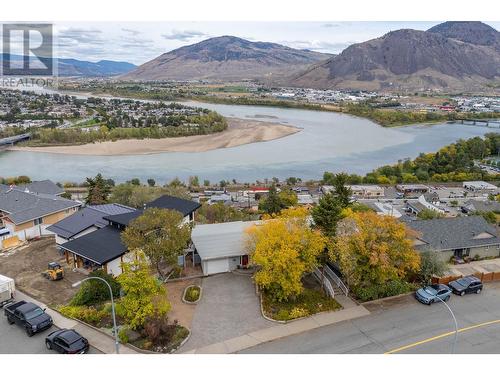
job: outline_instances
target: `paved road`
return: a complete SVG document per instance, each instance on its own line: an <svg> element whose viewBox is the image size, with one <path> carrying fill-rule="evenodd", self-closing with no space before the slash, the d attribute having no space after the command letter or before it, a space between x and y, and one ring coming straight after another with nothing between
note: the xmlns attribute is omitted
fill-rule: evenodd
<svg viewBox="0 0 500 375"><path fill-rule="evenodd" d="M336 324L254 347L241 353L383 353L396 349L398 353L450 353L453 334L443 337L438 337L455 329L448 311L443 304L423 305L414 300L412 295L396 301L370 306L371 315L354 320ZM481 295L452 296L449 304L457 316L459 328L471 327L459 333L456 353L493 353L500 354L500 283L489 283ZM476 326L483 323L487 325ZM431 338L431 341L424 341Z"/></svg>
<svg viewBox="0 0 500 375"><path fill-rule="evenodd" d="M55 353L55 352L47 350L45 346L45 337L51 332L58 329L54 326L47 330L30 337L28 337L23 329L16 325L9 325L2 309L0 309L0 354L46 354ZM100 353L99 351L92 347L91 346L89 353L96 354Z"/></svg>

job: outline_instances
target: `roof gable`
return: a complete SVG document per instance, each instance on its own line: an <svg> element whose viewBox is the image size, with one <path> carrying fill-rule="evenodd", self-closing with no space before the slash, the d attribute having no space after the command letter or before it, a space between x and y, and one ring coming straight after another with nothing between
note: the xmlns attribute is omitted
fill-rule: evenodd
<svg viewBox="0 0 500 375"><path fill-rule="evenodd" d="M63 248L82 257L100 265L102 265L110 261L119 257L127 252L127 249L121 240L121 231L110 226L107 226L103 228L90 233L73 240L60 245Z"/></svg>
<svg viewBox="0 0 500 375"><path fill-rule="evenodd" d="M110 212L122 212L126 213L136 211L135 209L126 206L115 204L106 204L104 205L94 205L88 206L75 213L74 214L63 219L47 228L50 231L66 239L70 239L72 237L93 226L100 228L104 227L109 223L103 218Z"/></svg>
<svg viewBox="0 0 500 375"><path fill-rule="evenodd" d="M5 191L0 192L0 211L6 212L11 221L16 224L19 224L51 214L71 208L80 206L81 203L59 197L54 195L30 193L14 189L10 189Z"/></svg>
<svg viewBox="0 0 500 375"><path fill-rule="evenodd" d="M473 247L487 245L500 244L500 238L497 236L495 228L488 224L482 216L463 216L465 217L445 218L426 220L418 220L405 223L417 233L417 238L425 244L415 244L415 247L420 250L443 250Z"/></svg>

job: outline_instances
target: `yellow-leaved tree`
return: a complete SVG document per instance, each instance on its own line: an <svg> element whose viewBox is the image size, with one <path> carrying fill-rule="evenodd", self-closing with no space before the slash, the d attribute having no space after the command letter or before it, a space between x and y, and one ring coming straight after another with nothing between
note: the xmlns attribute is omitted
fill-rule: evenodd
<svg viewBox="0 0 500 375"><path fill-rule="evenodd" d="M272 219L265 221L260 225L252 226L248 231L248 245L251 256L252 262L258 266L258 270L254 276L256 284L267 292L274 299L278 301L289 300L303 291L302 278L306 272L310 272L317 263L317 257L324 250L326 240L320 232L312 229L309 224L307 210L303 208L290 208L282 211L280 215Z"/></svg>
<svg viewBox="0 0 500 375"><path fill-rule="evenodd" d="M386 283L396 281L403 281L409 273L419 271L420 257L413 247L412 238L413 234L404 224L389 216L380 216L372 212L353 212L339 223L336 236L329 245L329 254L331 259L338 264L349 286L355 291L365 288L378 287L383 287Z"/></svg>

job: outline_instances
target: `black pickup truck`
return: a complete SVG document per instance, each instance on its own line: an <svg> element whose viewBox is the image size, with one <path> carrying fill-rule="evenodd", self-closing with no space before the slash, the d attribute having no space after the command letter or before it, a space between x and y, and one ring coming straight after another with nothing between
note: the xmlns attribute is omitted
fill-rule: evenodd
<svg viewBox="0 0 500 375"><path fill-rule="evenodd" d="M4 309L5 315L9 324L13 324L15 323L22 327L24 327L28 336L32 336L36 333L49 328L52 326L53 322L52 318L45 311L45 310L33 303L24 301L18 301L5 306Z"/></svg>

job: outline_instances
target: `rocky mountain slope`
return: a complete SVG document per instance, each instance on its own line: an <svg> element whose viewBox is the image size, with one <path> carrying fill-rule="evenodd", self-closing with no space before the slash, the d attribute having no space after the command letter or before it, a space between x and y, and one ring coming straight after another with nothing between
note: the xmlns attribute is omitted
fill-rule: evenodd
<svg viewBox="0 0 500 375"><path fill-rule="evenodd" d="M481 87L498 85L500 81L500 54L496 48L499 32L483 23L467 22L454 23L439 24L427 31L421 31L406 29L391 32L381 37L348 47L340 54L310 67L299 73L293 74L281 84L306 87L375 90L387 89L398 90L440 89L449 90L473 90Z"/></svg>
<svg viewBox="0 0 500 375"><path fill-rule="evenodd" d="M197 80L201 79L222 80L265 79L275 76L285 75L331 56L313 51L295 49L274 43L254 42L232 36L222 36L208 39L198 43L182 47L164 54L140 66L122 77L127 80Z"/></svg>

